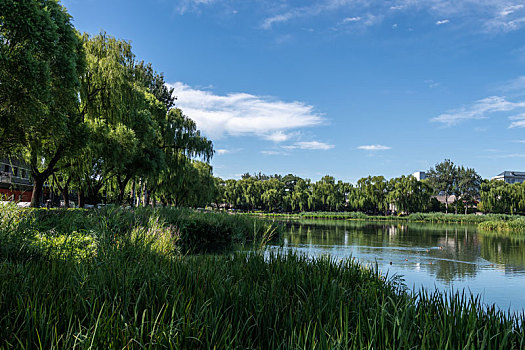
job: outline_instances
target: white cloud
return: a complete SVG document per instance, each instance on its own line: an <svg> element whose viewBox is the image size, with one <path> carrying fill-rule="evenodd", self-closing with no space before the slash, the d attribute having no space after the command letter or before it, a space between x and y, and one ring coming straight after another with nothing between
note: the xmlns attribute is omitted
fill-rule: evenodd
<svg viewBox="0 0 525 350"><path fill-rule="evenodd" d="M264 20L261 26L264 29L269 29L271 28L273 24L277 23L286 22L297 15L293 12L287 12L289 13L280 14L267 18Z"/></svg>
<svg viewBox="0 0 525 350"><path fill-rule="evenodd" d="M177 10L181 13L179 14L183 14L188 11L197 10L200 6L210 5L218 1L216 0L179 0L177 6Z"/></svg>
<svg viewBox="0 0 525 350"><path fill-rule="evenodd" d="M391 5L390 10L394 10L393 11L406 9L407 5L394 5L396 6L392 6Z"/></svg>
<svg viewBox="0 0 525 350"><path fill-rule="evenodd" d="M509 15L523 8L525 6L522 4L517 4L519 5L514 5L508 6L501 10L500 15L500 16L504 17Z"/></svg>
<svg viewBox="0 0 525 350"><path fill-rule="evenodd" d="M374 145L364 145L357 147L357 148L361 150L374 151L378 151L387 150L391 149L391 147L378 144Z"/></svg>
<svg viewBox="0 0 525 350"><path fill-rule="evenodd" d="M424 81L425 83L430 88L434 88L439 86L440 85L439 83L434 81L435 80L426 80Z"/></svg>
<svg viewBox="0 0 525 350"><path fill-rule="evenodd" d="M348 17L343 20L343 23L356 22L361 20L361 17Z"/></svg>
<svg viewBox="0 0 525 350"><path fill-rule="evenodd" d="M519 77L506 82L497 88L497 89L502 91L505 92L515 92L524 93L525 91L525 76L521 76Z"/></svg>
<svg viewBox="0 0 525 350"><path fill-rule="evenodd" d="M277 8L279 12L267 17L260 26L265 29L270 29L273 24L282 23L298 18L303 18L319 16L341 10L351 11L357 15L346 18L343 23L360 21L364 22L365 14L376 19L375 21L369 21L369 25L380 23L384 17L397 16L401 13L411 14L425 12L432 16L447 16L447 18L436 21L436 25L441 25L449 23L453 20L468 23L486 31L510 31L519 29L525 26L524 6L522 0L457 0L453 1L447 0L393 0L388 2L377 0L316 0L311 5L294 7L287 3Z"/></svg>
<svg viewBox="0 0 525 350"><path fill-rule="evenodd" d="M476 101L473 105L450 111L431 119L430 121L442 123L448 126L455 125L462 121L474 119L486 119L488 114L499 112L506 112L525 107L525 102L513 102L509 101L503 96L492 96Z"/></svg>
<svg viewBox="0 0 525 350"><path fill-rule="evenodd" d="M516 153L512 153L510 154L491 155L488 155L482 157L484 158L494 159L517 158L525 158L525 154Z"/></svg>
<svg viewBox="0 0 525 350"><path fill-rule="evenodd" d="M393 0L389 1L377 0L310 0L307 5L295 5L303 2L260 0L252 3L254 7L254 13L260 13L262 17L260 27L267 30L276 25L291 21L295 19L322 16L327 14L352 13L353 17L347 17L363 23L367 13L376 19L367 25L378 24L385 17L391 17L403 14L413 15L427 14L434 18L438 17L445 18L436 22L437 25L452 22L469 24L477 29L492 32L506 32L520 29L525 26L525 6L522 0ZM244 0L178 0L176 6L179 12L198 11L212 5L222 6L231 12L231 7L238 3L244 3Z"/></svg>
<svg viewBox="0 0 525 350"><path fill-rule="evenodd" d="M296 141L295 146L300 149L311 150L328 150L334 148L335 146L333 145L317 141L304 141L302 142L297 142Z"/></svg>
<svg viewBox="0 0 525 350"><path fill-rule="evenodd" d="M328 150L333 148L336 146L322 142L316 141L302 141L300 142L295 142L294 144L290 145L282 146L283 149L291 150L295 149L312 150Z"/></svg>
<svg viewBox="0 0 525 350"><path fill-rule="evenodd" d="M523 113L518 115L509 117L509 120L513 120L509 126L509 128L524 128L525 126L525 113Z"/></svg>
<svg viewBox="0 0 525 350"><path fill-rule="evenodd" d="M510 2L510 4L502 5L497 12L493 17L486 21L485 26L487 30L492 31L502 31L506 32L513 31L520 29L525 23L525 9L523 3L514 3Z"/></svg>
<svg viewBox="0 0 525 350"><path fill-rule="evenodd" d="M226 154L231 153L231 150L223 149L218 149L214 151L218 154L216 155L222 155Z"/></svg>
<svg viewBox="0 0 525 350"><path fill-rule="evenodd" d="M288 155L288 153L283 151L266 150L264 150L259 152L262 154L267 155Z"/></svg>
<svg viewBox="0 0 525 350"><path fill-rule="evenodd" d="M178 96L177 105L187 115L197 123L197 127L207 135L213 138L219 138L226 135L255 135L259 137L277 142L287 141L289 135L286 131L319 125L324 121L320 114L314 111L314 107L298 101L286 102L273 98L253 95L246 93L233 93L225 95L218 95L206 90L195 89L180 82L168 86L174 87L174 94Z"/></svg>
<svg viewBox="0 0 525 350"><path fill-rule="evenodd" d="M290 134L285 133L282 131L277 131L270 134L264 135L263 134L263 138L277 143L282 142L289 140L292 135Z"/></svg>

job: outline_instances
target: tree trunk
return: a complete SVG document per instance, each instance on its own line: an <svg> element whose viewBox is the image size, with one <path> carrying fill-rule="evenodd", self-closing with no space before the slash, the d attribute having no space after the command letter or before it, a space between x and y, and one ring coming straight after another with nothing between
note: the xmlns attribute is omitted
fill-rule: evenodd
<svg viewBox="0 0 525 350"><path fill-rule="evenodd" d="M77 207L80 208L84 208L85 204L85 198L83 190L80 188L78 191L78 203Z"/></svg>
<svg viewBox="0 0 525 350"><path fill-rule="evenodd" d="M58 188L63 198L64 202L64 206L69 209L69 184L71 181L72 177L70 175L64 185L65 186L61 186L56 176L56 174L53 174L53 177L55 184Z"/></svg>
<svg viewBox="0 0 525 350"><path fill-rule="evenodd" d="M67 182L66 185L63 187L61 192L63 197L64 203L65 208L69 208L70 204L69 199L69 185Z"/></svg>
<svg viewBox="0 0 525 350"><path fill-rule="evenodd" d="M135 207L136 193L136 184L135 180L133 180L132 185L131 202L132 200L131 207Z"/></svg>
<svg viewBox="0 0 525 350"><path fill-rule="evenodd" d="M468 203L465 202L465 215L469 214L468 213Z"/></svg>
<svg viewBox="0 0 525 350"><path fill-rule="evenodd" d="M56 171L55 166L60 159L62 155L62 147L59 147L50 161L47 167L44 171L40 172L38 171L37 160L37 155L34 153L31 154L31 171L33 179L33 191L31 201L31 207L39 208L43 190L43 186L46 180Z"/></svg>
<svg viewBox="0 0 525 350"><path fill-rule="evenodd" d="M122 181L120 177L121 176L117 176L117 181L119 189L118 200L119 204L122 204L124 200L126 186L130 179L130 176L126 176Z"/></svg>
<svg viewBox="0 0 525 350"><path fill-rule="evenodd" d="M34 174L33 172L33 190L31 200L31 207L35 208L39 208L41 204L41 200L43 192L43 187L45 180L44 174Z"/></svg>

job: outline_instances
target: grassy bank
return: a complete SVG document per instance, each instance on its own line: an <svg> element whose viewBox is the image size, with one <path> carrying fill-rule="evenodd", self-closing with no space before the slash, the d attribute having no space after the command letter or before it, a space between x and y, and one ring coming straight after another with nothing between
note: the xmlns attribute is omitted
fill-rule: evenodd
<svg viewBox="0 0 525 350"><path fill-rule="evenodd" d="M512 220L502 221L486 221L479 224L478 228L483 231L489 231L502 233L509 234L525 234L525 218L517 218Z"/></svg>
<svg viewBox="0 0 525 350"><path fill-rule="evenodd" d="M269 238L279 236L279 227L252 217L231 215L224 213L205 213L187 209L165 208L139 208L132 210L116 208L106 208L95 210L73 209L66 210L28 209L21 209L11 204L0 206L0 225L9 235L0 236L0 250L8 251L19 245L30 255L39 250L42 245L51 246L64 242L68 245L78 245L77 239L84 242L111 238L117 240L119 236L153 233L160 235L180 252L203 252L220 250L238 244L260 243Z"/></svg>
<svg viewBox="0 0 525 350"><path fill-rule="evenodd" d="M467 214L423 213L415 213L405 216L398 216L370 215L360 212L302 212L297 214L275 213L255 213L249 214L263 217L278 218L301 219L320 219L343 220L363 220L386 221L402 221L417 222L446 223L475 224L487 221L507 221L520 217L503 214L489 214L483 215Z"/></svg>
<svg viewBox="0 0 525 350"><path fill-rule="evenodd" d="M147 212L137 211L133 215L123 211L105 212L109 217L74 211L76 225L55 213L2 211L0 225L0 348L185 348L190 349L225 348L433 348L523 348L525 344L524 315L514 315L483 307L478 300L465 295L420 292L409 294L398 279L385 278L372 269L364 268L350 260L339 262L326 258L313 259L296 255L262 254L180 255L176 225L168 224L159 216L147 216ZM57 225L46 231L34 232L53 222Z"/></svg>

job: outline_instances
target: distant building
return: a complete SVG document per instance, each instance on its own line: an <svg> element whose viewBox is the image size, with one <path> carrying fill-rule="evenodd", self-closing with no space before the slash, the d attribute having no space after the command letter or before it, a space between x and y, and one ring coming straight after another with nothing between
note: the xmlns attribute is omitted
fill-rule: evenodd
<svg viewBox="0 0 525 350"><path fill-rule="evenodd" d="M426 173L421 171L417 171L419 172L415 172L411 175L413 176L419 181L426 179Z"/></svg>
<svg viewBox="0 0 525 350"><path fill-rule="evenodd" d="M32 188L33 185L30 176L30 171L28 166L22 162L16 160L0 159L0 194L1 200L11 200L23 202L31 202Z"/></svg>
<svg viewBox="0 0 525 350"><path fill-rule="evenodd" d="M523 183L525 180L525 172L511 171L503 171L503 172L499 174L496 176L492 177L492 180L501 180L505 182L510 184L517 183Z"/></svg>

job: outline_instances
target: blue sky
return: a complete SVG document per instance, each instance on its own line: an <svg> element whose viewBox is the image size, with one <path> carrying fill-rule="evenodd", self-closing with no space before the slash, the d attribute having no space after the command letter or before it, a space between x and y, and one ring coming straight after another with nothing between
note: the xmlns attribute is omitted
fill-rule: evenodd
<svg viewBox="0 0 525 350"><path fill-rule="evenodd" d="M115 37L131 41L137 58L150 62L176 90L178 105L214 143L217 152L212 161L215 175L225 178L238 178L243 172L290 173L316 180L327 174L352 182L370 174L389 178L427 169L448 157L457 164L473 167L486 179L504 170L525 171L525 0L411 0L371 1L353 0L274 1L260 0L170 0L135 1L113 0L63 0L78 30L94 34L103 29Z"/></svg>

